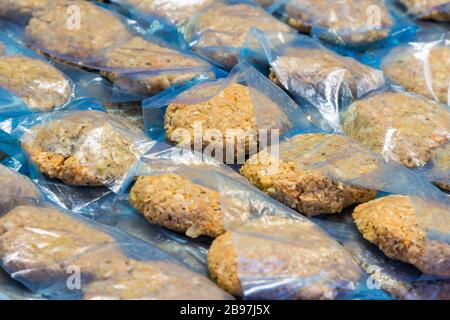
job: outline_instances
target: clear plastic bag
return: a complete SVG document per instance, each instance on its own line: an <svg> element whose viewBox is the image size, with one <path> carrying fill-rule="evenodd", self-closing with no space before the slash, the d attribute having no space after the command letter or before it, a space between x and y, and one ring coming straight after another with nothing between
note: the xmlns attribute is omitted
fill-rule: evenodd
<svg viewBox="0 0 450 320"><path fill-rule="evenodd" d="M23 284L32 291L54 299L228 299L232 298L219 289L205 277L195 273L167 253L112 228L98 224L52 206L43 201L37 202L20 194L16 194L13 200L16 205L13 209L0 215L0 238L1 246L0 259L2 267L16 280ZM11 185L6 186L13 190L22 190L24 185L33 183L24 179L9 181Z"/></svg>
<svg viewBox="0 0 450 320"><path fill-rule="evenodd" d="M151 36L151 32L146 31L135 21L126 19L118 14L87 1L74 0L65 2L57 2L36 13L26 27L26 33L29 45L56 59L79 66L94 70L98 70L119 89L146 97L164 90L173 85L178 85L197 78L214 77L217 70L207 63L188 52L177 51L161 40Z"/></svg>
<svg viewBox="0 0 450 320"><path fill-rule="evenodd" d="M388 258L378 249L364 239L353 224L349 215L342 215L334 217L337 219L315 219L314 221L338 241L351 253L353 257L370 276L369 276L367 285L371 288L380 288L390 293L393 298L407 300L449 300L449 289L450 281L443 279L428 279L422 276L421 272L413 267L398 261Z"/></svg>
<svg viewBox="0 0 450 320"><path fill-rule="evenodd" d="M291 26L303 33L310 33L316 37L339 46L347 47L362 48L399 41L415 31L415 26L397 11L390 1L378 0L366 0L362 1L348 0L335 1L325 0L316 1L310 0L286 0L278 2L270 8L281 16Z"/></svg>
<svg viewBox="0 0 450 320"><path fill-rule="evenodd" d="M204 155L175 148L168 148L145 156L141 167L138 171L139 178L130 193L130 202L151 222L193 237L205 235L215 238L208 254L208 268L213 279L223 288L234 295L249 299L259 298L274 299L307 299L320 298L325 299L362 297L369 298L386 298L385 294L379 290L368 292L360 286L365 276L347 252L312 223L273 201L252 187L241 177L228 167ZM158 188L158 193L153 192L153 188Z"/></svg>
<svg viewBox="0 0 450 320"><path fill-rule="evenodd" d="M340 131L340 124L339 113L343 110L355 99L359 99L367 93L384 85L384 77L381 71L363 64L352 58L341 56L327 49L315 40L307 36L265 32L253 29L247 38L247 42L260 46L260 50L244 50L241 56L242 60L262 65L270 65L270 78L291 93L299 102L313 122L322 128L329 130Z"/></svg>
<svg viewBox="0 0 450 320"><path fill-rule="evenodd" d="M450 21L450 3L446 0L398 0L405 8L409 14L419 19L430 20L434 20L442 22L446 22Z"/></svg>
<svg viewBox="0 0 450 320"><path fill-rule="evenodd" d="M395 89L375 92L352 104L343 116L343 131L350 136L363 143L376 152L381 154L386 161L392 161L401 163L410 168L419 168L427 174L432 181L440 182L443 188L448 184L448 173L447 162L449 152L447 147L450 136L450 112L445 106L421 96L404 92Z"/></svg>
<svg viewBox="0 0 450 320"><path fill-rule="evenodd" d="M254 68L245 64L240 64L235 67L227 78L204 82L194 86L190 86L148 99L143 102L144 120L151 137L160 140L164 139L185 148L189 148L230 164L242 164L246 157L254 153L260 148L269 145L281 135L289 135L310 125L300 108L279 88L272 83Z"/></svg>
<svg viewBox="0 0 450 320"><path fill-rule="evenodd" d="M3 0L0 4L0 17L5 18L12 20L17 23L25 23L31 16L35 12L39 10L44 9L49 3L50 5L51 0Z"/></svg>
<svg viewBox="0 0 450 320"><path fill-rule="evenodd" d="M394 48L382 58L381 66L387 78L402 86L408 91L414 92L447 105L450 104L450 93L449 89L450 75L450 40L445 39L426 42L413 42Z"/></svg>
<svg viewBox="0 0 450 320"><path fill-rule="evenodd" d="M138 129L120 121L104 112L92 109L95 105L90 104L89 101L80 101L79 109L20 117L8 120L0 125L3 130L20 140L31 161L36 164L40 171L51 178L58 179L69 185L82 186L106 186L116 192L121 192L126 185L128 180L133 178L133 169L139 159L154 143L146 137L144 133Z"/></svg>
<svg viewBox="0 0 450 320"><path fill-rule="evenodd" d="M282 32L293 32L289 27L266 12L263 9L245 2L241 3L234 1L218 1L218 2L192 17L185 27L184 36L194 51L221 67L225 69L230 69L237 64L240 50L245 43L245 34L253 27L265 30L272 30Z"/></svg>

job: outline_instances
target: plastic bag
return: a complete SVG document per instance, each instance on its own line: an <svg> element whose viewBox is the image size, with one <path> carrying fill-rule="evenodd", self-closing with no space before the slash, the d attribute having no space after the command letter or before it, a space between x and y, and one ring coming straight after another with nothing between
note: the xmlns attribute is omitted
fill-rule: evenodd
<svg viewBox="0 0 450 320"><path fill-rule="evenodd" d="M381 66L386 76L396 83L402 86L408 91L414 92L447 105L450 105L450 93L449 89L450 75L450 40L446 39L427 42L412 42L392 49L388 54L384 56L381 62Z"/></svg>
<svg viewBox="0 0 450 320"><path fill-rule="evenodd" d="M0 4L0 17L6 18L18 23L23 23L27 21L31 17L32 13L45 8L49 3L50 5L51 0L3 0Z"/></svg>
<svg viewBox="0 0 450 320"><path fill-rule="evenodd" d="M257 151L259 147L269 145L281 135L288 135L309 123L299 108L284 92L269 81L255 69L248 65L240 64L235 67L227 78L201 83L194 86L190 86L151 98L143 102L144 121L151 137L160 140L165 139L182 147L194 150L230 164L242 164L246 157Z"/></svg>
<svg viewBox="0 0 450 320"><path fill-rule="evenodd" d="M339 46L361 48L400 41L416 31L414 25L404 17L388 1L380 0L366 0L362 1L346 0L337 1L323 0L318 1L308 0L287 0L278 2L269 9L275 11L285 19L288 24L303 33L310 33L316 37Z"/></svg>
<svg viewBox="0 0 450 320"><path fill-rule="evenodd" d="M184 31L184 35L194 51L221 67L225 69L230 69L237 64L240 50L245 43L245 35L253 26L262 30L271 30L283 32L293 31L288 26L277 20L261 8L245 3L236 3L232 1L220 1L192 17L186 26Z"/></svg>
<svg viewBox="0 0 450 320"><path fill-rule="evenodd" d="M329 130L340 131L340 125L339 112L343 110L355 99L359 99L367 93L384 85L384 79L381 71L362 64L353 58L341 56L327 49L315 40L305 36L279 33L264 33L259 30L253 29L246 39L251 43L259 43L261 50L243 50L241 59L248 62L265 66L269 64L271 69L269 77L276 83L288 90L298 101L312 121L320 127Z"/></svg>
<svg viewBox="0 0 450 320"><path fill-rule="evenodd" d="M45 10L37 12L30 21L26 28L26 32L30 46L50 56L63 61L94 70L98 70L118 88L146 97L162 91L175 84L182 84L193 79L214 76L216 70L207 63L187 52L180 52L169 47L164 41L151 37L145 31L141 30L139 24L89 2L78 0L63 2L58 2L48 6Z"/></svg>
<svg viewBox="0 0 450 320"><path fill-rule="evenodd" d="M450 3L446 0L398 0L405 8L409 14L419 19L434 20L442 22L450 21Z"/></svg>
<svg viewBox="0 0 450 320"><path fill-rule="evenodd" d="M347 298L357 296L386 298L385 294L377 290L366 293L360 287L364 274L345 250L309 221L294 214L287 208L277 204L255 189L228 167L204 155L174 148L146 155L140 168L137 181L130 191L130 202L151 222L193 237L205 235L215 238L208 254L208 268L213 279L223 288L234 295L249 299L260 298L279 299L322 298L326 299L343 298L345 292ZM320 258L321 254L329 258L324 259ZM308 241L307 245L301 241Z"/></svg>
<svg viewBox="0 0 450 320"><path fill-rule="evenodd" d="M375 92L367 97L352 104L344 115L342 128L345 133L363 143L376 152L381 154L386 161L393 161L401 163L410 168L423 168L428 174L431 180L439 183L445 188L448 183L448 142L450 138L450 113L448 109L438 103L417 95L403 92L399 90L390 90L386 91Z"/></svg>
<svg viewBox="0 0 450 320"><path fill-rule="evenodd" d="M0 215L0 264L12 277L34 292L40 293L49 298L60 299L74 298L95 299L103 298L118 299L224 299L232 298L220 290L205 277L194 273L168 254L112 228L100 225L50 205L44 198L31 196L22 191L34 184L30 181L14 172L7 171L7 176L13 173L16 179L3 180L7 189L18 192L9 197L10 203L5 197L6 210Z"/></svg>
<svg viewBox="0 0 450 320"><path fill-rule="evenodd" d="M78 186L106 186L116 192L120 192L129 179L133 179L133 168L141 156L153 145L154 141L149 140L142 131L108 115L107 113L92 109L93 105L82 101L78 110L68 110L22 117L8 120L1 124L1 128L20 140L31 161L35 163L41 172L48 176L62 181L66 184Z"/></svg>
<svg viewBox="0 0 450 320"><path fill-rule="evenodd" d="M449 300L449 287L450 283L448 280L430 279L424 278L420 272L413 267L386 257L382 252L364 239L353 224L349 215L334 216L336 217L332 221L323 219L315 219L314 221L345 247L360 265L370 276L368 279L368 285L372 288L380 288L390 293L394 298L408 300Z"/></svg>

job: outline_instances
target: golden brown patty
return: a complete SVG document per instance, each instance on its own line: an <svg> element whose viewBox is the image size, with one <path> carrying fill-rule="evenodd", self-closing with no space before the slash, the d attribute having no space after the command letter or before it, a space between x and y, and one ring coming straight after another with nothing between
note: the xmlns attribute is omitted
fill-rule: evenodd
<svg viewBox="0 0 450 320"><path fill-rule="evenodd" d="M117 86L135 93L148 95L152 95L164 90L175 84L182 84L200 75L201 71L193 72L182 70L184 68L207 68L208 64L200 59L189 56L168 48L163 47L139 37L133 37L132 39L119 46L105 52L105 63L106 67L120 69L124 71L134 70L143 72L151 70L156 71L160 69L165 72L157 75L141 74L132 76L112 71L103 71L102 74L110 80ZM175 71L166 71L174 68Z"/></svg>
<svg viewBox="0 0 450 320"><path fill-rule="evenodd" d="M232 68L237 62L239 54L239 50L244 43L246 34L253 27L265 31L271 30L272 31L289 32L290 28L260 8L245 4L227 5L217 4L202 12L198 18L195 31L197 34L194 39L196 41L192 50L200 52L212 60L222 65L227 68Z"/></svg>
<svg viewBox="0 0 450 320"><path fill-rule="evenodd" d="M43 61L24 56L14 55L12 56L0 56L0 86L9 90L17 96L21 98L30 109L41 111L47 111L64 105L71 98L72 89L69 81L61 72L51 65Z"/></svg>
<svg viewBox="0 0 450 320"><path fill-rule="evenodd" d="M66 262L71 258L93 249L102 244L112 243L113 239L108 235L92 228L74 219L55 209L29 206L19 206L0 218L0 258L5 269L11 274L17 273L16 275L33 282L48 281L66 274Z"/></svg>
<svg viewBox="0 0 450 320"><path fill-rule="evenodd" d="M33 127L25 134L22 140L22 145L41 172L50 177L58 179L69 185L84 186L96 186L120 184L126 173L145 151L147 139L141 131L135 128L119 122L105 113L97 111L80 111L73 113L64 113L61 117Z"/></svg>
<svg viewBox="0 0 450 320"><path fill-rule="evenodd" d="M347 86L354 98L358 98L366 93L384 85L384 80L382 72L360 63L356 60L351 58L341 56L325 49L317 49L297 47L287 49L271 63L271 72L269 76L275 83L283 85L288 90L293 93L307 98L311 91L316 92L321 95L326 96L326 92L336 85L334 80Z"/></svg>
<svg viewBox="0 0 450 320"><path fill-rule="evenodd" d="M211 156L218 156L217 152L222 152L224 160L229 152L237 159L241 158L258 145L258 129L277 129L284 131L291 125L285 113L269 98L261 94L260 98L264 100L264 105L259 104L254 107L255 103L248 87L237 83L233 83L225 88L209 100L193 104L172 103L168 107L165 114L165 126L167 139L187 148L196 146L195 139L202 138L202 150L216 151ZM202 85L193 88L196 92L204 89ZM227 146L232 146L234 142L234 150L228 150ZM202 135L198 138L199 127ZM184 94L196 94L189 91Z"/></svg>
<svg viewBox="0 0 450 320"><path fill-rule="evenodd" d="M15 171L1 164L0 165L0 181L2 181L3 186L2 191L0 194L0 215L9 211L15 207L19 205L26 204L27 202L40 199L40 194L38 189L31 180Z"/></svg>
<svg viewBox="0 0 450 320"><path fill-rule="evenodd" d="M430 159L432 149L446 143L450 137L450 112L440 105L434 102L421 97L399 92L383 92L355 102L348 109L343 125L344 132L382 155L387 160L400 162L409 167L418 167L427 163Z"/></svg>
<svg viewBox="0 0 450 320"><path fill-rule="evenodd" d="M84 299L91 300L134 300L138 299L147 300L217 300L230 299L231 297L217 287L205 277L199 275L192 272L187 269L170 262L158 261L150 261L142 262L134 261L130 267L130 269L125 272L115 274L108 280L92 282L86 287L85 291Z"/></svg>
<svg viewBox="0 0 450 320"><path fill-rule="evenodd" d="M370 152L343 136L337 135L315 134L296 135L280 144L280 158L278 159L264 150L250 158L241 169L241 173L254 185L272 197L306 215L311 216L321 214L328 214L339 213L345 208L354 204L369 201L375 197L376 191L345 183L347 181L360 178L377 169L380 163Z"/></svg>
<svg viewBox="0 0 450 320"><path fill-rule="evenodd" d="M213 190L198 185L179 175L173 174L163 174L159 176L143 176L138 178L130 193L130 203L151 222L158 224L167 228L187 235L194 238L203 235L212 237L216 237L224 232L223 219L220 202L220 194Z"/></svg>
<svg viewBox="0 0 450 320"><path fill-rule="evenodd" d="M259 219L244 226L236 233L227 232L214 240L208 254L208 267L212 277L220 287L237 296L243 296L246 283L250 283L248 289L255 290L256 284L260 285L259 292L250 294L249 298L278 299L334 299L340 293L346 291L346 286L360 278L360 270L345 249L331 239L312 223L281 217L266 217ZM272 284L268 290L268 283Z"/></svg>
<svg viewBox="0 0 450 320"><path fill-rule="evenodd" d="M428 203L405 196L388 196L362 204L355 208L353 214L354 222L364 238L378 246L387 256L400 261L412 264L424 273L441 276L450 276L450 246L447 242L429 239L426 231L427 227L421 222L427 219L441 221L445 224L437 226L448 233L448 209L442 208L430 202ZM436 225L436 221L431 222Z"/></svg>
<svg viewBox="0 0 450 320"><path fill-rule="evenodd" d="M310 32L312 27L324 29L325 33L319 35L326 39L343 44L355 45L373 42L387 38L392 27L393 22L387 9L382 0L344 0L340 1L326 0L292 0L286 5L287 23L302 32ZM380 20L378 24L370 18L378 11Z"/></svg>
<svg viewBox="0 0 450 320"><path fill-rule="evenodd" d="M87 1L75 0L58 1L49 5L43 10L35 12L26 29L27 34L31 41L33 46L44 51L48 54L62 58L60 55L68 56L72 58L85 60L89 58L97 57L102 54L105 49L114 45L125 41L132 37L127 28L117 16L106 10Z"/></svg>
<svg viewBox="0 0 450 320"><path fill-rule="evenodd" d="M417 93L445 104L449 104L450 62L450 46L436 45L429 48L430 44L424 43L419 46L415 45L403 46L393 49L384 59L382 63L383 70L386 76L402 86L408 91Z"/></svg>
<svg viewBox="0 0 450 320"><path fill-rule="evenodd" d="M450 4L448 0L399 0L407 8L408 12L422 19L430 19L438 21L450 21Z"/></svg>

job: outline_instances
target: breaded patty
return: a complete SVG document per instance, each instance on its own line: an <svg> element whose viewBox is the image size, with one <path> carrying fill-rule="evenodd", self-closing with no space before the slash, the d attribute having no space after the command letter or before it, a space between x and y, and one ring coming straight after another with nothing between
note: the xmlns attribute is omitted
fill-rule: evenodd
<svg viewBox="0 0 450 320"><path fill-rule="evenodd" d="M97 246L114 242L110 236L91 227L55 209L30 206L19 206L0 218L0 258L5 269L16 277L32 282L45 282L63 276L66 272L68 259L91 250Z"/></svg>
<svg viewBox="0 0 450 320"><path fill-rule="evenodd" d="M36 125L27 131L22 139L22 145L40 171L49 177L61 180L68 185L83 186L95 186L108 185L113 186L121 183L127 173L146 150L149 141L140 130L122 123L111 117L107 113L90 110L64 113L48 122Z"/></svg>
<svg viewBox="0 0 450 320"><path fill-rule="evenodd" d="M15 95L21 98L30 109L37 111L47 111L62 106L69 101L72 93L71 84L64 74L51 65L43 61L24 56L15 55L9 56L0 56L0 86L9 90Z"/></svg>
<svg viewBox="0 0 450 320"><path fill-rule="evenodd" d="M349 90L354 98L359 98L368 92L384 85L384 80L382 72L360 63L356 60L348 57L344 57L324 49L301 47L293 47L286 50L271 63L271 71L269 76L271 80L280 85L280 84L292 93L307 98L313 98L310 92L327 100L327 92L336 90L335 86L342 86L338 92L340 94L346 93L345 89Z"/></svg>
<svg viewBox="0 0 450 320"><path fill-rule="evenodd" d="M199 52L220 65L230 69L238 62L240 48L244 45L246 33L253 27L265 31L273 31L288 32L292 30L289 27L276 19L260 8L246 4L225 5L218 4L210 7L199 15L196 21L195 34L191 40L194 40L193 50Z"/></svg>
<svg viewBox="0 0 450 320"><path fill-rule="evenodd" d="M218 300L231 299L231 297L217 287L209 280L205 277L194 273L185 268L168 261L150 261L142 262L134 261L128 272L118 273L107 280L92 282L84 289L84 299L89 300L172 300Z"/></svg>
<svg viewBox="0 0 450 320"><path fill-rule="evenodd" d="M291 0L286 5L287 23L302 32L310 32L313 27L321 31L319 37L344 45L357 45L375 42L387 38L393 25L393 21L383 0L343 0L339 1L327 0ZM374 17L379 18L380 22L374 20Z"/></svg>
<svg viewBox="0 0 450 320"><path fill-rule="evenodd" d="M235 296L244 296L246 288L251 292L247 298L270 299L335 299L338 294L349 290L351 284L358 280L361 275L359 268L348 253L336 242L331 239L317 227L308 221L300 221L280 216L265 216L239 228L238 232L227 232L214 240L208 254L208 266L211 276L217 283L221 287Z"/></svg>
<svg viewBox="0 0 450 320"><path fill-rule="evenodd" d="M429 238L427 231L432 232L423 221L430 219L433 225L444 223L437 226L448 234L449 219L448 208L443 208L431 202L425 202L405 196L387 196L362 204L355 208L353 215L354 222L364 238L378 246L387 256L400 261L412 264L427 275L450 276L450 245L444 241L435 240Z"/></svg>
<svg viewBox="0 0 450 320"><path fill-rule="evenodd" d="M151 222L181 233L185 233L187 236L195 238L202 235L216 237L224 232L224 226L219 193L215 191L194 183L182 176L175 174L163 174L158 176L143 176L139 177L130 192L130 203Z"/></svg>
<svg viewBox="0 0 450 320"><path fill-rule="evenodd" d="M428 43L421 44L402 46L393 49L382 61L382 67L386 76L402 86L408 91L415 92L431 99L434 99L444 104L449 104L450 64L450 46L439 45L432 45Z"/></svg>
<svg viewBox="0 0 450 320"><path fill-rule="evenodd" d="M159 45L146 40L140 37L133 37L132 39L110 50L105 53L105 66L109 68L120 69L116 71L102 71L102 74L117 86L135 93L147 95L153 95L170 87L175 84L182 84L192 79L201 75L202 71L191 72L181 69L186 68L207 68L208 64L200 59L176 51ZM159 71L157 70L165 71L160 74L155 75L150 74L149 71ZM132 70L142 73L132 75L124 74Z"/></svg>
<svg viewBox="0 0 450 320"><path fill-rule="evenodd" d="M196 145L196 139L202 138L202 151L207 148L211 151L215 150L215 153L210 155L217 157L216 152L222 152L224 160L228 154L234 154L234 158L240 159L258 146L258 129L278 129L283 132L292 125L281 108L268 97L258 93L259 102L264 99L263 103L256 103L248 87L237 83L232 83L210 99L202 102L192 104L172 103L167 108L164 119L167 139L184 147L192 148ZM184 94L195 96L196 91L200 92L205 89L202 85L193 88L194 92L188 91ZM228 150L227 146L234 146L234 150ZM199 136L198 127L201 127L201 136Z"/></svg>
<svg viewBox="0 0 450 320"><path fill-rule="evenodd" d="M116 44L121 43L132 37L126 25L114 14L88 1L76 0L70 0L66 1L57 1L47 6L42 10L34 12L33 16L26 28L26 32L33 47L43 50L48 54L63 59L67 56L73 59L80 59L84 61L97 58L102 55L104 50Z"/></svg>
<svg viewBox="0 0 450 320"><path fill-rule="evenodd" d="M357 179L363 179L364 175L376 171L381 162L368 151L344 136L321 134L305 134L299 135L280 143L279 159L264 150L250 158L241 169L241 173L254 185L272 197L308 216L339 213L345 208L354 204L366 202L374 198L377 192L363 187L345 182Z"/></svg>
<svg viewBox="0 0 450 320"><path fill-rule="evenodd" d="M430 159L432 149L446 143L450 138L450 112L440 105L434 102L421 97L401 92L381 92L355 102L348 108L342 127L345 133L366 145L373 150L381 154L386 160L399 162L409 167L417 167L425 165Z"/></svg>
<svg viewBox="0 0 450 320"><path fill-rule="evenodd" d="M25 204L30 201L37 200L41 198L41 196L38 189L31 180L17 172L1 164L0 165L0 181L2 181L3 186L2 190L0 194L0 215L9 211L15 207L19 205Z"/></svg>
<svg viewBox="0 0 450 320"><path fill-rule="evenodd" d="M407 8L408 12L422 19L428 19L445 22L446 21L450 21L450 2L447 0L400 0L401 3Z"/></svg>

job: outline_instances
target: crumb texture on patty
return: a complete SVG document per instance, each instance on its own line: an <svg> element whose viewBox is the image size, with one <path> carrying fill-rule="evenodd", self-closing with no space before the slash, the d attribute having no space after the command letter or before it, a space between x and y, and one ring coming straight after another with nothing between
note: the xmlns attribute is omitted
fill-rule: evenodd
<svg viewBox="0 0 450 320"><path fill-rule="evenodd" d="M110 243L114 241L110 236L82 223L55 209L30 206L19 206L0 218L0 258L5 269L11 274L21 278L28 282L40 282L51 281L66 274L65 263L70 258L88 251L99 245Z"/></svg>
<svg viewBox="0 0 450 320"><path fill-rule="evenodd" d="M103 58L106 69L102 71L103 75L110 80L117 86L135 93L147 95L152 95L162 91L175 84L182 84L192 79L201 75L202 71L188 70L197 68L206 70L210 66L200 59L159 45L139 37L133 37L128 41L120 45L114 47L106 51ZM139 73L133 76L125 74L131 70L134 70ZM162 74L151 74L149 70L156 71L159 69Z"/></svg>
<svg viewBox="0 0 450 320"><path fill-rule="evenodd" d="M287 116L279 106L263 93L253 92L247 86L237 83L231 83L211 98L201 102L191 104L181 103L171 103L166 110L164 120L167 140L187 148L191 148L197 145L198 133L201 127L202 149L215 152L209 155L220 159L218 152L222 153L224 160L232 151L234 158L240 159L249 154L250 150L256 150L259 140L258 129L278 129L283 132L292 126ZM208 96L207 91L215 89L213 85L206 84L197 86L183 94L193 97L204 95ZM230 146L235 147L230 150Z"/></svg>
<svg viewBox="0 0 450 320"><path fill-rule="evenodd" d="M149 141L141 131L118 121L106 113L97 111L81 111L77 112L63 112L59 117L32 127L22 136L22 145L40 171L49 177L61 180L68 185L83 186L100 186L104 185L113 187L120 184L129 170L146 150Z"/></svg>
<svg viewBox="0 0 450 320"><path fill-rule="evenodd" d="M30 109L40 111L47 111L62 106L68 102L72 93L71 85L68 79L57 69L51 65L43 61L24 56L16 55L8 55L6 56L0 56L0 86L9 90L16 96L21 98Z"/></svg>
<svg viewBox="0 0 450 320"><path fill-rule="evenodd" d="M143 176L139 177L130 192L130 203L151 222L181 233L185 233L187 236L195 238L202 235L216 237L224 232L224 228L223 217L221 209L220 196L218 192L194 183L184 177L177 174L163 174L158 176Z"/></svg>
<svg viewBox="0 0 450 320"><path fill-rule="evenodd" d="M431 152L431 159L432 167L429 173L430 179L439 187L445 190L450 191L450 142L447 142L445 145L434 148Z"/></svg>
<svg viewBox="0 0 450 320"><path fill-rule="evenodd" d="M450 273L450 245L444 240L429 238L429 232L443 232L448 234L450 222L448 209L432 202L426 201L405 196L387 196L362 204L355 208L353 215L354 222L365 239L375 244L389 257L413 265L425 274L448 277Z"/></svg>
<svg viewBox="0 0 450 320"><path fill-rule="evenodd" d="M401 92L381 92L355 102L350 106L346 113L343 124L343 129L345 133L364 144L376 152L380 153L386 160L399 162L409 167L419 167L424 165L431 159L431 151L435 148L446 143L450 137L450 112L440 105L434 102L421 97Z"/></svg>
<svg viewBox="0 0 450 320"><path fill-rule="evenodd" d="M219 286L236 296L260 299L334 299L341 293L351 290L352 285L359 280L361 275L360 270L347 251L312 223L280 216L266 216L239 227L235 232L227 232L214 240L208 254L208 266L211 276ZM245 295L250 292L249 296Z"/></svg>
<svg viewBox="0 0 450 320"><path fill-rule="evenodd" d="M340 1L326 0L291 0L286 5L285 11L287 16L287 23L302 32L310 32L312 28L317 28L320 32L319 36L325 39L345 45L355 45L371 43L387 38L393 26L393 22L389 12L383 0L344 0ZM375 9L379 11L380 22L376 25L374 20L370 25L371 18L370 14L374 14Z"/></svg>
<svg viewBox="0 0 450 320"><path fill-rule="evenodd" d="M253 27L265 31L273 30L271 31L288 32L292 30L289 27L272 16L261 8L245 4L226 5L220 4L209 7L196 18L194 35L187 35L194 41L193 50L201 53L210 59L227 68L231 68L238 62L239 50L244 43L246 34Z"/></svg>
<svg viewBox="0 0 450 320"><path fill-rule="evenodd" d="M324 106L331 104L334 97L326 96L331 92L335 92L339 95L351 94L354 99L359 98L365 94L384 85L384 78L382 72L360 63L356 60L348 57L344 57L322 48L294 47L287 49L278 56L275 60L271 62L271 70L269 78L276 83L280 84L293 94L301 96L314 104L318 102L324 104Z"/></svg>
<svg viewBox="0 0 450 320"><path fill-rule="evenodd" d="M382 67L386 76L405 88L408 91L416 93L445 104L450 104L449 98L450 68L450 44L446 45L442 44L421 43L402 46L392 49L382 62Z"/></svg>
<svg viewBox="0 0 450 320"><path fill-rule="evenodd" d="M70 0L68 1L57 1L47 6L42 10L34 12L33 16L26 28L26 32L33 47L44 51L48 54L59 58L76 60L75 62L90 60L102 55L103 51L111 46L125 41L132 37L126 26L119 17L108 11L94 4L87 1L77 0Z"/></svg>
<svg viewBox="0 0 450 320"><path fill-rule="evenodd" d="M380 168L380 160L362 147L344 136L338 135L316 134L306 134L295 136L279 144L279 157L270 154L265 150L251 157L241 169L241 173L254 185L272 197L306 215L311 216L315 215L339 213L345 208L357 203L362 203L373 199L377 192L363 186L370 184L364 176Z"/></svg>

